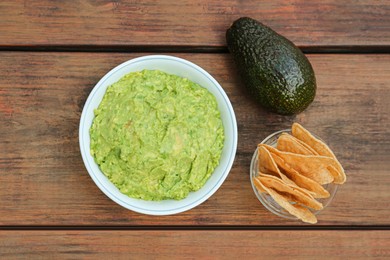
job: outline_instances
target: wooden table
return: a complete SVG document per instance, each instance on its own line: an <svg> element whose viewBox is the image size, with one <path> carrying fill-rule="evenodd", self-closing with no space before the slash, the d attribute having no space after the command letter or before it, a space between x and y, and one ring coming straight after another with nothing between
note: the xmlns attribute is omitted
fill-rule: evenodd
<svg viewBox="0 0 390 260"><path fill-rule="evenodd" d="M390 150L390 3L384 0L372 1L307 0L245 1L149 1L33 1L5 0L0 3L0 258L59 257L63 258L128 257L192 258L237 257L290 259L294 257L311 258L327 258L331 255L338 258L390 257ZM124 61L150 53L170 54L190 60L210 72L224 88L235 109L239 131L238 149L232 170L221 188L208 200L192 210L172 216L148 216L129 211L114 203L101 192L90 178L81 159L78 142L78 127L81 111L88 95L99 79L113 67ZM292 122L299 122L328 142L345 168L348 178L347 183L339 189L331 205L320 214L318 225L309 225L276 217L263 207L253 193L249 179L250 160L257 143L274 131L289 127ZM244 90L231 56L226 49L225 32L234 20L242 16L249 16L265 23L297 44L307 55L315 70L318 86L316 99L307 110L297 116L282 116L267 112L253 102Z"/></svg>

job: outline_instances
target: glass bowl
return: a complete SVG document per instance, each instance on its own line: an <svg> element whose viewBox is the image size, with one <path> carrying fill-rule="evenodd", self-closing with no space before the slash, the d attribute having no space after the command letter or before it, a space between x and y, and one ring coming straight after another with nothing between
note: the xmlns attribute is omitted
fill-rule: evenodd
<svg viewBox="0 0 390 260"><path fill-rule="evenodd" d="M258 191L253 182L253 178L258 176L259 169L258 154L258 148L256 148L251 161L250 170L250 176L251 184L255 194L258 199L264 206L266 208L274 214L284 218L293 220L297 220L298 218L292 215L283 208L277 203L274 200L269 194ZM309 208L315 215L319 214L323 210L329 205L337 191L338 185L331 183L322 186L331 194L328 198L321 198L315 199L323 204L323 209L319 210L314 210ZM287 133L291 134L291 129L286 129L284 130L278 131L270 135L263 140L260 144L266 144L271 146L276 147L278 137L283 133ZM318 136L314 135L317 138L321 140Z"/></svg>

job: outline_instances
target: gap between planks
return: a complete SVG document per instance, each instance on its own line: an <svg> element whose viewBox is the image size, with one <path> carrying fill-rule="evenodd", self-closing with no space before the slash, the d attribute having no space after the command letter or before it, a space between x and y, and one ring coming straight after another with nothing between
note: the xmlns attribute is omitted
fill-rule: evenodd
<svg viewBox="0 0 390 260"><path fill-rule="evenodd" d="M169 230L185 230L204 231L232 230L242 231L246 230L281 231L281 230L290 231L298 230L305 231L348 231L346 230L355 231L367 231L390 230L390 225L374 225L352 226L333 226L328 225L318 226L252 226L187 226L146 226L144 225L138 226L87 226L75 225L59 226L55 225L51 226L21 225L16 226L0 226L0 230L10 230L8 231L17 230L162 230L160 231Z"/></svg>
<svg viewBox="0 0 390 260"><path fill-rule="evenodd" d="M51 52L116 52L120 53L143 52L147 52L158 53L162 52L179 53L228 53L228 50L226 46L201 46L179 45L178 46L172 45L8 45L0 45L0 51ZM330 45L322 46L298 46L304 53L311 54L375 54L390 54L390 45L345 46Z"/></svg>

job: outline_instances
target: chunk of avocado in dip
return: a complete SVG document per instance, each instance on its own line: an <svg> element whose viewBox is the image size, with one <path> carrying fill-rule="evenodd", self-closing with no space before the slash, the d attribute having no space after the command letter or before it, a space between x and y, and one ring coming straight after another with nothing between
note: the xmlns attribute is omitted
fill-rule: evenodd
<svg viewBox="0 0 390 260"><path fill-rule="evenodd" d="M99 106L94 112L95 116L90 131L90 151L101 170L120 191L130 197L146 200L184 199L191 191L197 191L203 186L219 163L224 141L224 131L222 122L215 97L206 89L188 79L155 70L145 70L127 74L117 82L109 86Z"/></svg>

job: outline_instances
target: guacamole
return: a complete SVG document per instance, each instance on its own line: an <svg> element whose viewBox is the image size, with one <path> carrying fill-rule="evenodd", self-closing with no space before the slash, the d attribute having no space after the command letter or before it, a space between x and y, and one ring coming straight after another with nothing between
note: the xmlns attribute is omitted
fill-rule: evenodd
<svg viewBox="0 0 390 260"><path fill-rule="evenodd" d="M95 116L90 131L90 151L101 170L120 191L130 197L148 200L183 199L192 191L198 190L203 186L219 163L224 141L224 132L222 122L215 97L206 89L188 79L155 70L145 70L127 74L117 82L109 86L99 106L94 112Z"/></svg>

